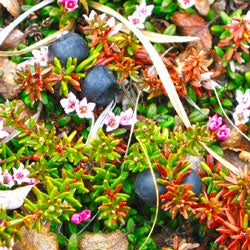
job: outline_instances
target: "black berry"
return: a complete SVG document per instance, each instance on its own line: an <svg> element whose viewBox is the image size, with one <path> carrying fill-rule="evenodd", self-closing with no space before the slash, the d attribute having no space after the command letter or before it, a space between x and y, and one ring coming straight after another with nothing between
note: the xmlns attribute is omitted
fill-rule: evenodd
<svg viewBox="0 0 250 250"><path fill-rule="evenodd" d="M113 100L118 92L119 86L115 77L112 71L110 71L107 67L102 65L98 65L93 68L81 82L81 98L86 97L89 102L94 102L98 106L105 106Z"/></svg>
<svg viewBox="0 0 250 250"><path fill-rule="evenodd" d="M65 67L68 59L69 57L76 58L77 58L77 62L79 63L88 57L89 49L87 43L82 36L79 35L73 32L69 32L65 34L64 34L48 47L49 53L50 62L53 63L55 57L57 57L60 61L62 66Z"/></svg>
<svg viewBox="0 0 250 250"><path fill-rule="evenodd" d="M152 206L156 205L156 193L152 175L150 169L147 169L138 174L138 175L135 180L134 185L134 190L135 192L141 200L143 200L147 205ZM167 191L164 185L157 184L159 192L159 195L163 194ZM155 171L154 170L155 177L156 179L161 177L159 173Z"/></svg>

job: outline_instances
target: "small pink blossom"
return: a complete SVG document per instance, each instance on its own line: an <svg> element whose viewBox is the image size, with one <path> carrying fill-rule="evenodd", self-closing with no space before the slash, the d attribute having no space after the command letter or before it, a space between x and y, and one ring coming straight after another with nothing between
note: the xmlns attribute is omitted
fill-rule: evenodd
<svg viewBox="0 0 250 250"><path fill-rule="evenodd" d="M108 19L105 25L106 26L110 27L111 29L111 30L108 34L109 37L116 35L120 30L122 27L122 23L116 24L115 18L114 17L110 17L112 18Z"/></svg>
<svg viewBox="0 0 250 250"><path fill-rule="evenodd" d="M73 222L75 224L81 224L79 223L84 222L90 219L91 217L91 210L83 210L82 212L78 213L74 213L71 217L71 222Z"/></svg>
<svg viewBox="0 0 250 250"><path fill-rule="evenodd" d="M145 17L143 16L139 16L135 13L132 15L128 16L128 20L133 24L139 29L143 29L145 28L144 24L145 20Z"/></svg>
<svg viewBox="0 0 250 250"><path fill-rule="evenodd" d="M13 169L13 180L19 185L23 183L28 183L30 184L34 182L33 180L35 179L27 177L30 175L30 171L26 169L22 163L21 162L18 169L14 168Z"/></svg>
<svg viewBox="0 0 250 250"><path fill-rule="evenodd" d="M66 11L71 12L75 9L78 8L78 0L59 0L59 1L66 10Z"/></svg>
<svg viewBox="0 0 250 250"><path fill-rule="evenodd" d="M8 171L6 168L4 172L2 172L2 168L0 168L0 184L5 185L3 186L8 186L10 189L15 184L13 180L12 175L8 173Z"/></svg>
<svg viewBox="0 0 250 250"><path fill-rule="evenodd" d="M140 4L138 5L136 5L136 10L135 12L139 15L141 15L145 17L151 16L154 6L155 5L146 5L146 1L145 0L141 0Z"/></svg>
<svg viewBox="0 0 250 250"><path fill-rule="evenodd" d="M80 213L74 213L71 217L71 222L73 222L75 224L80 224L82 222L82 218Z"/></svg>
<svg viewBox="0 0 250 250"><path fill-rule="evenodd" d="M48 65L49 59L48 50L48 46L43 46L39 49L41 50L32 50L32 53L33 57L32 57L27 60L22 62L17 65L16 69L21 71L25 71L25 66L26 68L27 64L35 66L34 65L36 62L40 64L41 67L47 67Z"/></svg>
<svg viewBox="0 0 250 250"><path fill-rule="evenodd" d="M222 117L219 117L218 114L216 114L212 117L209 117L209 119L208 126L210 131L216 131L222 124Z"/></svg>
<svg viewBox="0 0 250 250"><path fill-rule="evenodd" d="M88 16L84 14L83 15L84 18L89 25L92 25L94 21L95 23L96 21L96 24L104 22L106 18L106 14L104 13L100 15L95 11L94 10L90 10L92 11L88 14L90 15Z"/></svg>
<svg viewBox="0 0 250 250"><path fill-rule="evenodd" d="M118 128L119 126L120 120L120 116L117 116L111 111L108 112L105 122L103 123L107 126L106 131L109 132Z"/></svg>
<svg viewBox="0 0 250 250"><path fill-rule="evenodd" d="M238 105L233 113L233 117L235 122L236 127L237 126L241 124L244 124L248 122L250 117L250 109L245 109L244 106L240 105Z"/></svg>
<svg viewBox="0 0 250 250"><path fill-rule="evenodd" d="M145 0L141 0L140 4L138 5L136 5L136 9L134 13L132 15L128 16L128 20L133 24L139 29L144 29L144 23L147 17L150 16L151 16L154 5L146 5L146 1Z"/></svg>
<svg viewBox="0 0 250 250"><path fill-rule="evenodd" d="M9 135L9 133L3 130L3 120L1 120L0 123L0 139L1 139Z"/></svg>
<svg viewBox="0 0 250 250"><path fill-rule="evenodd" d="M76 107L76 111L79 117L82 118L93 118L94 116L93 111L95 107L96 104L91 102L88 103L86 97L84 97L79 103Z"/></svg>
<svg viewBox="0 0 250 250"><path fill-rule="evenodd" d="M230 131L230 130L226 124L224 124L224 125L220 127L217 131L216 135L217 139L221 140L225 140L229 137Z"/></svg>
<svg viewBox="0 0 250 250"><path fill-rule="evenodd" d="M191 7L195 4L195 0L178 0L179 4L180 4L181 8L186 9Z"/></svg>
<svg viewBox="0 0 250 250"><path fill-rule="evenodd" d="M113 36L119 32L122 26L122 24L116 24L115 18L113 17L112 17L107 20L106 19L106 14L104 13L100 15L96 12L93 10L92 9L89 15L90 16L88 16L84 14L83 15L84 18L88 24L94 27L96 26L99 27L99 26L108 27L111 29L109 33L108 32L108 36Z"/></svg>
<svg viewBox="0 0 250 250"><path fill-rule="evenodd" d="M70 92L67 97L68 98L64 98L60 100L61 105L64 109L65 113L68 114L76 110L77 105L78 107L79 101L76 97L72 92Z"/></svg>
<svg viewBox="0 0 250 250"><path fill-rule="evenodd" d="M80 213L82 220L82 222L84 222L90 219L91 217L92 211L90 210L84 209L86 210L84 210L81 212Z"/></svg>
<svg viewBox="0 0 250 250"><path fill-rule="evenodd" d="M39 49L41 50L33 50L32 52L34 59L33 59L27 63L33 65L34 65L34 62L38 62L39 63L41 67L46 67L48 66L49 58L48 50L48 46L43 46Z"/></svg>
<svg viewBox="0 0 250 250"><path fill-rule="evenodd" d="M250 108L250 89L247 89L244 94L239 90L236 91L236 99L239 105L240 105L246 109Z"/></svg>
<svg viewBox="0 0 250 250"><path fill-rule="evenodd" d="M130 126L135 123L134 114L132 109L130 108L125 111L122 111L120 114L120 124L124 126Z"/></svg>

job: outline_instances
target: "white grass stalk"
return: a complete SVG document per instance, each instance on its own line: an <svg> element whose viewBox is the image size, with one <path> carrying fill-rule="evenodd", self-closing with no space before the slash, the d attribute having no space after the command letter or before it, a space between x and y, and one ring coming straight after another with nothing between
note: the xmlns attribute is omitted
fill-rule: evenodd
<svg viewBox="0 0 250 250"><path fill-rule="evenodd" d="M17 25L18 25L26 18L31 14L36 11L44 7L49 4L53 3L55 1L53 0L45 0L32 7L28 10L19 16L11 23L0 32L0 46L8 36Z"/></svg>

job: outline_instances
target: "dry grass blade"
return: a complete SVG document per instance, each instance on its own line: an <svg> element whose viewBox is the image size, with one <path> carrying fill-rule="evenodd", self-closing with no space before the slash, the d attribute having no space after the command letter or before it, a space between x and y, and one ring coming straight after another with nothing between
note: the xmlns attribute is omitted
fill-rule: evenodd
<svg viewBox="0 0 250 250"><path fill-rule="evenodd" d="M156 196L156 208L155 215L154 219L153 224L150 231L147 236L147 237L144 242L139 249L139 250L143 249L143 248L153 232L155 226L157 221L159 210L159 192L157 184L157 182L150 159L148 155L147 150L145 146L142 142L139 137L136 137L136 138L140 145L143 153L144 154L150 170L152 177L154 185Z"/></svg>
<svg viewBox="0 0 250 250"><path fill-rule="evenodd" d="M141 32L143 35L147 37L147 38L150 42L159 43L180 43L196 41L200 39L199 37L189 36L174 36L159 34L161 33L152 32L145 30L141 30ZM121 30L126 33L129 33L130 31L131 30L125 27L121 27L123 28Z"/></svg>
<svg viewBox="0 0 250 250"><path fill-rule="evenodd" d="M67 31L72 30L73 26L74 26L74 22L69 23L69 24L58 31L47 37L34 44L31 45L21 50L17 51L0 51L0 57L4 57L21 55L31 51L39 48L42 46L48 45L49 44L56 40L63 32Z"/></svg>

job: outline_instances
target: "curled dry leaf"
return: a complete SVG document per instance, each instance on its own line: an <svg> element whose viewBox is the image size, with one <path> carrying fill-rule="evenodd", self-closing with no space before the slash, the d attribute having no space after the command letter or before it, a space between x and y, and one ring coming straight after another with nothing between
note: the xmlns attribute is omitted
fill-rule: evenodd
<svg viewBox="0 0 250 250"><path fill-rule="evenodd" d="M108 250L127 250L129 244L125 234L123 234L120 230L116 230L116 231L106 234L93 233L89 234L84 234L78 246L80 250L93 250L97 249Z"/></svg>
<svg viewBox="0 0 250 250"><path fill-rule="evenodd" d="M250 142L239 133L234 127L230 128L230 134L228 138L220 143L225 153L224 157L228 159L227 160L231 162L236 166L241 167L243 167L248 163L246 162L250 162ZM249 130L249 126L248 126L244 124L243 125L239 125L238 127L242 132L246 132Z"/></svg>
<svg viewBox="0 0 250 250"><path fill-rule="evenodd" d="M208 14L210 7L209 0L196 0L195 3L195 7L202 16L206 16Z"/></svg>
<svg viewBox="0 0 250 250"><path fill-rule="evenodd" d="M22 206L24 202L24 200L33 187L35 185L28 185L23 187L22 187L14 189L15 190L8 190L0 191L0 206L1 208L11 210L16 209Z"/></svg>
<svg viewBox="0 0 250 250"><path fill-rule="evenodd" d="M230 128L230 133L229 137L225 140L221 142L221 145L224 150L227 149L229 149L237 152L240 151L245 151L250 152L250 144L249 140L245 139L234 127ZM248 126L244 124L237 127L243 132L245 132L249 130L249 126Z"/></svg>
<svg viewBox="0 0 250 250"><path fill-rule="evenodd" d="M25 34L18 29L14 29L10 34L4 41L0 47L0 50L15 49L20 44L25 44L26 42L26 38ZM4 29L0 28L0 32Z"/></svg>
<svg viewBox="0 0 250 250"><path fill-rule="evenodd" d="M244 161L246 162L250 162L250 152L245 151L241 151L239 155L239 158Z"/></svg>
<svg viewBox="0 0 250 250"><path fill-rule="evenodd" d="M0 95L1 95L6 99L10 99L15 97L20 91L20 86L14 81L16 69L16 64L10 60L6 58L0 58L0 72L2 76L1 78L0 76Z"/></svg>
<svg viewBox="0 0 250 250"><path fill-rule="evenodd" d="M195 36L200 38L200 42L202 43L202 47L204 47L204 50L208 50L212 48L212 36L207 25L207 22L202 18L196 14L192 14L187 12L182 12L176 11L178 12L175 12L171 18L171 19L176 25L179 28L183 35L188 36ZM194 42L197 43L199 42Z"/></svg>
<svg viewBox="0 0 250 250"><path fill-rule="evenodd" d="M0 4L2 4L13 17L16 17L20 15L21 9L20 7L21 1L17 0L0 0Z"/></svg>

